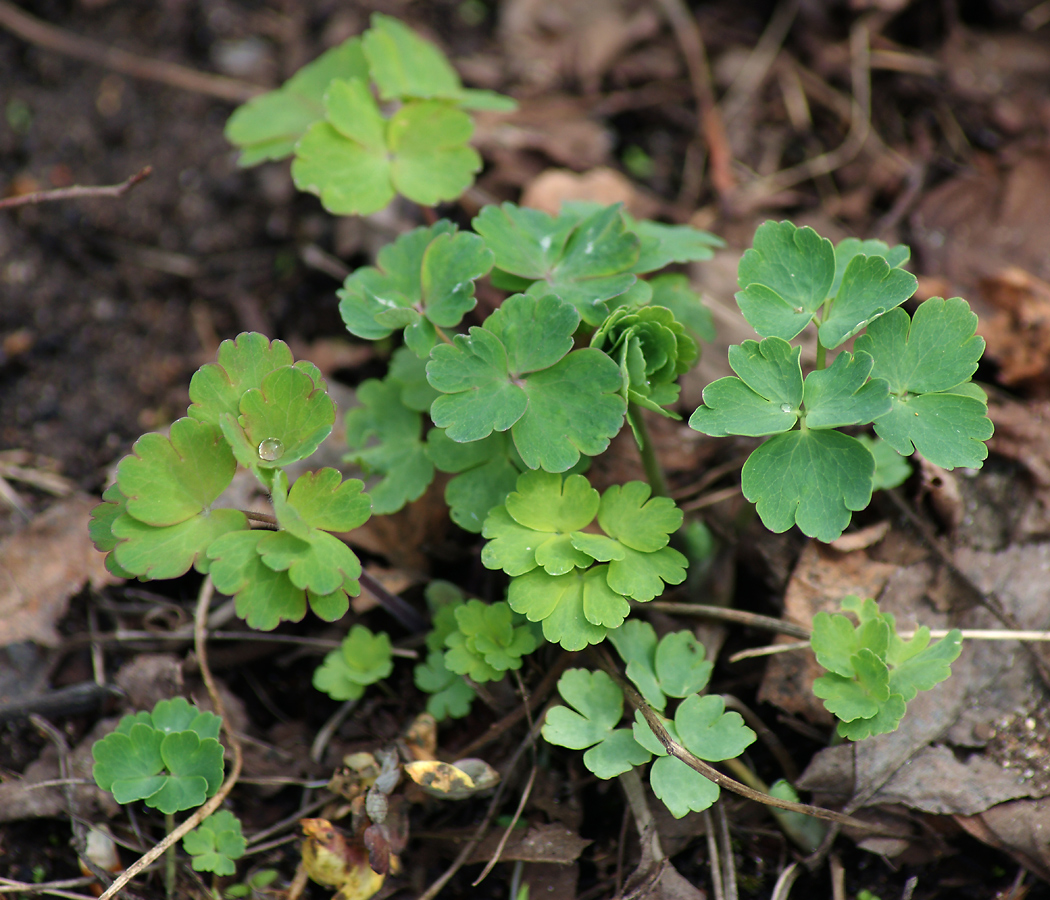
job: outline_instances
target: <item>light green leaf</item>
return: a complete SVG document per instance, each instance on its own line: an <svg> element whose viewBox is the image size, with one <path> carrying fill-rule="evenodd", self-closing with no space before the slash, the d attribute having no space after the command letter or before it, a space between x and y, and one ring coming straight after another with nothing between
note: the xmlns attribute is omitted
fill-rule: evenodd
<svg viewBox="0 0 1050 900"><path fill-rule="evenodd" d="M688 422L691 428L713 436L736 434L759 436L787 431L797 422L803 397L803 383L799 359L801 350L778 338L767 338L761 342L747 341L729 348L729 362L740 378L728 377L716 380L704 389L702 406L695 411Z"/></svg>
<svg viewBox="0 0 1050 900"><path fill-rule="evenodd" d="M384 633L374 634L365 626L355 625L339 647L327 654L322 665L314 672L313 685L317 689L340 701L356 699L363 695L365 687L389 676L393 670L392 651L389 636Z"/></svg>
<svg viewBox="0 0 1050 900"><path fill-rule="evenodd" d="M648 761L652 755L635 741L630 729L615 727L623 716L623 694L606 672L569 669L560 677L558 684L559 695L573 708L555 707L548 712L541 733L549 743L574 749L592 748L584 756L584 764L601 779L612 778Z"/></svg>
<svg viewBox="0 0 1050 900"><path fill-rule="evenodd" d="M370 29L363 36L364 53L368 60L372 75L383 100L394 100L408 98L435 98L449 100L467 108L512 111L518 106L511 98L488 91L464 89L458 75L442 52L434 45L421 37L396 18L373 12Z"/></svg>
<svg viewBox="0 0 1050 900"><path fill-rule="evenodd" d="M745 725L741 716L735 712L725 712L724 700L718 695L701 696L694 694L688 697L678 706L675 716L675 725L682 744L692 753L703 760L716 761L737 758L756 738L755 732Z"/></svg>
<svg viewBox="0 0 1050 900"><path fill-rule="evenodd" d="M343 458L362 466L365 470L384 476L369 491L373 513L388 514L421 497L434 478L434 468L422 439L423 417L403 404L401 386L389 380L385 382L369 379L358 386L357 397L362 405L346 412L347 444L351 452ZM371 437L379 442L371 447L365 447Z"/></svg>
<svg viewBox="0 0 1050 900"><path fill-rule="evenodd" d="M629 230L634 232L641 241L640 256L634 267L635 273L645 273L659 270L670 264L712 259L714 249L725 246L723 240L707 232L685 225L668 225L648 220L636 220L624 214Z"/></svg>
<svg viewBox="0 0 1050 900"><path fill-rule="evenodd" d="M317 387L310 375L297 366L285 366L274 370L264 377L261 387L247 390L240 399L240 415L236 418L224 413L219 420L224 434L240 464L253 469L282 467L311 455L331 432L335 418L335 405L324 389Z"/></svg>
<svg viewBox="0 0 1050 900"><path fill-rule="evenodd" d="M705 660L705 648L690 631L682 630L667 634L661 640L656 650L655 659L655 668L661 690L672 697L683 698L702 690L708 684L714 663Z"/></svg>
<svg viewBox="0 0 1050 900"><path fill-rule="evenodd" d="M248 845L243 835L241 823L233 813L227 810L219 810L206 818L199 826L188 833L183 839L183 848L193 859L192 864L195 871L211 872L217 875L234 875L237 871L233 861L242 857Z"/></svg>
<svg viewBox="0 0 1050 900"><path fill-rule="evenodd" d="M469 714L475 692L462 676L448 670L444 661L445 654L441 651L431 650L425 662L414 668L414 682L417 688L431 695L427 701L427 711L439 722L447 718L462 718Z"/></svg>
<svg viewBox="0 0 1050 900"><path fill-rule="evenodd" d="M465 443L458 443L448 438L443 429L434 428L427 433L426 453L438 469L445 472L460 473L446 485L445 497L453 521L466 530L480 534L489 511L503 504L507 496L513 489L523 466L513 449L513 445L508 434L495 432L483 440Z"/></svg>
<svg viewBox="0 0 1050 900"><path fill-rule="evenodd" d="M126 511L141 523L156 526L176 525L204 512L231 482L237 466L233 456L218 430L210 425L191 418L182 418L172 424L169 438L156 434L145 434L133 444L132 455L124 457L118 466L117 483L126 500Z"/></svg>
<svg viewBox="0 0 1050 900"><path fill-rule="evenodd" d="M828 296L835 274L835 251L830 241L821 237L810 227L798 228L789 221L780 222L766 221L756 230L752 248L745 251L738 268L738 282L742 290L736 294L737 301L746 319L760 335L791 340L803 330Z"/></svg>
<svg viewBox="0 0 1050 900"><path fill-rule="evenodd" d="M900 486L911 476L912 468L905 458L887 442L880 438L873 439L866 435L860 435L857 439L867 448L872 455L875 462L875 469L873 477L873 491L890 489Z"/></svg>
<svg viewBox="0 0 1050 900"><path fill-rule="evenodd" d="M928 690L937 684L948 679L951 674L950 664L961 654L962 635L958 629L953 629L947 636L900 663L891 670L889 685L891 693L901 694L907 703L921 690Z"/></svg>
<svg viewBox="0 0 1050 900"><path fill-rule="evenodd" d="M666 699L655 670L655 658L657 647L657 638L653 625L638 619L629 619L622 626L609 632L608 638L626 664L626 674L636 686L649 705L660 712L666 707ZM654 752L662 752L662 746L659 751L648 748Z"/></svg>
<svg viewBox="0 0 1050 900"><path fill-rule="evenodd" d="M92 771L93 778L100 788L112 792L118 803L124 804L148 798L158 792L164 785L167 776L163 774L164 762L159 750L165 735L145 723L134 723L126 733L117 731L94 743L91 750L94 763Z"/></svg>
<svg viewBox="0 0 1050 900"><path fill-rule="evenodd" d="M486 206L472 224L496 255L496 265L500 270L533 281L527 292L535 297L553 293L577 309L584 322L599 325L609 313L605 301L625 293L637 280L631 272L639 257L640 240L627 229L619 206L602 208L580 220L578 216L562 214L557 220L537 210L522 209L508 202L498 207Z"/></svg>
<svg viewBox="0 0 1050 900"><path fill-rule="evenodd" d="M609 589L606 580L606 566L598 566L585 571L576 570L565 575L553 576L539 568L512 580L508 590L507 601L514 611L524 614L530 621L541 622L544 638L569 650L578 650L603 640L609 627L619 627L629 612L629 605L623 597Z"/></svg>
<svg viewBox="0 0 1050 900"><path fill-rule="evenodd" d="M677 321L683 324L692 338L698 342L712 342L716 336L712 313L703 305L700 295L692 289L688 276L680 273L672 273L654 277L649 281L652 291L651 305L665 307L672 311Z"/></svg>
<svg viewBox="0 0 1050 900"><path fill-rule="evenodd" d="M593 456L603 451L622 424L624 402L612 393L620 386L616 364L598 350L584 349L567 354L578 319L574 310L553 296L538 298L518 294L510 298L480 327L472 327L469 335L456 335L453 344L435 347L427 367L428 381L445 395L434 401L431 412L433 420L455 442L479 441L493 432L512 428L513 441L526 466L554 472L566 471L578 462L581 453Z"/></svg>
<svg viewBox="0 0 1050 900"><path fill-rule="evenodd" d="M231 532L238 533L248 527L247 519L240 510L216 509L171 526L157 527L144 524L126 513L119 516L112 522L112 534L120 541L112 553L116 564L121 570L146 579L170 579L183 575L192 567L205 574L209 568L207 553L214 541Z"/></svg>
<svg viewBox="0 0 1050 900"><path fill-rule="evenodd" d="M835 246L835 260L836 266L835 277L829 292L829 296L835 296L838 292L847 267L853 258L859 254L863 254L869 257L882 257L890 267L900 267L910 259L910 249L905 245L890 246L884 242L876 239L862 240L855 238L846 238Z"/></svg>
<svg viewBox="0 0 1050 900"><path fill-rule="evenodd" d="M650 497L651 489L645 482L633 481L623 485L613 485L603 493L597 513L599 523L606 534L632 549L644 553L652 553L666 546L671 534L681 526L683 514L671 499L663 497Z"/></svg>
<svg viewBox="0 0 1050 900"><path fill-rule="evenodd" d="M860 741L872 736L892 732L896 730L906 711L906 702L900 694L890 694L887 700L880 706L876 715L868 718L858 718L848 722L840 721L837 729L840 736L855 741Z"/></svg>
<svg viewBox="0 0 1050 900"><path fill-rule="evenodd" d="M235 597L235 611L251 628L264 631L274 630L281 621L300 621L306 613L307 601L304 590L293 585L286 572L277 572L264 565L258 551L258 541L269 532L261 531L237 531L213 542L208 548L211 561L211 576L217 590Z"/></svg>

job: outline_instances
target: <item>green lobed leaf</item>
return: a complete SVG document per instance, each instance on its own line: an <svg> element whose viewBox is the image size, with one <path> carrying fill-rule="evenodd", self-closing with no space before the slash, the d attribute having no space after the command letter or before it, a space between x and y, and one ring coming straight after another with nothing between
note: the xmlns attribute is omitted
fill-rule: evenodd
<svg viewBox="0 0 1050 900"><path fill-rule="evenodd" d="M872 323L854 345L875 358L874 376L888 381L893 409L875 422L875 432L901 454L910 455L915 449L933 463L949 470L960 465L979 469L987 455L986 441L994 431L984 401L968 393L964 385L976 369L985 341L974 333L978 319L961 298L931 298L920 305L912 319L902 310L894 310Z"/></svg>
<svg viewBox="0 0 1050 900"><path fill-rule="evenodd" d="M900 486L911 476L912 468L905 458L887 442L880 438L873 439L866 435L861 435L857 438L872 454L875 464L873 479L873 491L890 489Z"/></svg>
<svg viewBox="0 0 1050 900"><path fill-rule="evenodd" d="M570 475L566 477L541 471L530 471L521 474L517 479L516 490L508 495L506 502L507 511L516 522L535 531L554 533L567 533L585 528L593 520L599 509L600 496L583 475Z"/></svg>
<svg viewBox="0 0 1050 900"><path fill-rule="evenodd" d="M463 718L469 714L472 702L476 695L474 690L462 676L448 670L444 662L445 652L431 649L425 661L414 668L414 683L419 690L429 694L426 707L428 712L439 722L447 718Z"/></svg>
<svg viewBox="0 0 1050 900"><path fill-rule="evenodd" d="M455 442L479 441L495 431L511 430L514 444L526 466L554 472L566 471L578 462L581 454L592 456L603 451L622 424L625 403L613 393L620 383L617 367L604 353L588 348L568 353L579 317L572 308L554 296L536 297L517 295L510 298L480 327L471 327L469 335L456 335L453 344L436 346L427 367L428 381L444 394L432 404L431 418Z"/></svg>
<svg viewBox="0 0 1050 900"><path fill-rule="evenodd" d="M181 731L194 731L201 738L218 738L221 728L221 718L213 713L201 710L190 704L184 697L177 697L165 700L158 701L149 717L152 727L165 733L171 733Z"/></svg>
<svg viewBox="0 0 1050 900"><path fill-rule="evenodd" d="M402 386L389 380L383 382L370 378L358 386L357 397L362 405L346 412L347 444L350 451L343 459L361 466L368 472L381 474L382 478L369 491L373 511L376 515L393 513L421 496L434 478L434 467L426 451L426 445L422 439L423 417L402 403ZM372 437L379 442L371 446L366 446Z"/></svg>
<svg viewBox="0 0 1050 900"><path fill-rule="evenodd" d="M951 674L950 666L961 653L962 635L958 629L953 629L945 637L898 664L891 670L889 684L891 692L902 695L907 703L921 690L928 690L937 684L948 679Z"/></svg>
<svg viewBox="0 0 1050 900"><path fill-rule="evenodd" d="M232 480L237 467L233 455L217 429L208 424L186 417L171 424L169 438L158 434L146 434L139 438L132 447L132 454L121 459L117 471L117 483L126 500L126 512L143 524L155 526L177 525L207 510Z"/></svg>
<svg viewBox="0 0 1050 900"><path fill-rule="evenodd" d="M401 391L400 398L403 405L414 411L428 413L433 401L441 394L429 384L426 378L426 360L420 358L407 347L400 347L393 353L386 381L399 385Z"/></svg>
<svg viewBox="0 0 1050 900"><path fill-rule="evenodd" d="M283 366L264 376L261 387L247 390L240 399L240 415L236 417L225 413L219 418L222 431L239 463L252 470L283 467L310 456L331 432L335 419L335 405L322 386L318 387L307 372L297 366Z"/></svg>
<svg viewBox="0 0 1050 900"><path fill-rule="evenodd" d="M281 159L292 154L296 142L313 123L324 118L323 97L330 83L336 79L369 79L369 71L359 38L354 37L329 50L300 69L278 89L258 96L237 108L227 121L225 128L225 138L242 150L237 163L244 168L264 161Z"/></svg>
<svg viewBox="0 0 1050 900"><path fill-rule="evenodd" d="M215 509L171 526L155 527L140 522L127 513L121 514L113 520L111 527L112 535L120 541L112 552L115 564L122 571L146 579L170 579L183 575L192 567L203 573L209 572L210 562L207 552L215 541L230 533L240 533L249 526L245 515L237 509Z"/></svg>
<svg viewBox="0 0 1050 900"><path fill-rule="evenodd" d="M106 489L102 496L103 502L92 508L89 526L89 536L98 551L106 553L105 566L110 573L119 578L134 578L133 573L124 570L116 561L113 551L119 542L112 529L117 519L126 513L126 499L116 483Z"/></svg>
<svg viewBox="0 0 1050 900"><path fill-rule="evenodd" d="M313 123L297 144L291 173L298 189L317 194L328 211L338 215L368 215L386 207L397 191L417 203L432 206L443 200L454 200L468 187L482 164L479 155L467 145L474 128L470 116L440 100L407 101L386 121L367 85L358 79L333 81L325 95L326 121Z"/></svg>
<svg viewBox="0 0 1050 900"><path fill-rule="evenodd" d="M126 734L116 730L92 745L92 755L94 762L92 774L97 785L104 790L112 792L117 802L123 804L145 799L155 794L163 787L166 776L161 774L165 764L159 749L165 735L146 724L139 722L132 725Z"/></svg>
<svg viewBox="0 0 1050 900"><path fill-rule="evenodd" d="M632 549L644 553L656 552L668 544L670 537L682 524L683 514L673 501L664 497L650 497L651 489L648 484L640 481L633 481L622 485L613 485L603 493L597 513L599 523L606 534Z"/></svg>
<svg viewBox="0 0 1050 900"><path fill-rule="evenodd" d="M729 363L740 377L725 377L712 382L703 391L703 405L697 408L689 420L690 427L703 433L718 437L734 434L760 436L780 433L792 428L798 419L804 391L800 362L800 349L779 338L768 338L760 342L748 341L729 347Z"/></svg>
<svg viewBox="0 0 1050 900"><path fill-rule="evenodd" d="M713 663L705 659L705 648L690 631L682 630L664 635L657 647L655 657L655 669L662 691L672 697L683 698L696 693L707 685L713 668Z"/></svg>
<svg viewBox="0 0 1050 900"><path fill-rule="evenodd" d="M486 604L476 599L456 607L457 630L446 636L445 643L449 649L445 655L445 666L451 671L468 676L475 682L498 680L506 671L520 669L522 657L534 651L538 645L538 639L529 626L513 626L511 608L506 603Z"/></svg>
<svg viewBox="0 0 1050 900"><path fill-rule="evenodd" d="M914 294L918 285L916 278L902 269L893 267L882 257L857 254L850 259L843 273L838 290L828 315L821 323L818 331L820 342L829 349L836 347L863 329L871 322L889 310L897 307Z"/></svg>
<svg viewBox="0 0 1050 900"><path fill-rule="evenodd" d="M437 98L449 100L467 108L512 111L517 108L516 101L491 91L465 90L457 73L445 56L435 45L421 37L396 18L373 12L370 29L363 35L363 47L381 98L387 100L410 98Z"/></svg>
<svg viewBox="0 0 1050 900"><path fill-rule="evenodd" d="M193 858L192 865L195 871L211 872L221 876L236 874L236 867L233 861L242 857L247 847L240 821L233 813L227 810L219 810L209 816L196 828L185 835L183 839L183 850Z"/></svg>
<svg viewBox="0 0 1050 900"><path fill-rule="evenodd" d="M891 408L886 382L881 379L867 379L874 363L869 355L860 351L854 355L845 352L838 354L830 367L809 373L804 382L804 405L806 426L812 429L826 429L868 423L886 414Z"/></svg>
<svg viewBox="0 0 1050 900"><path fill-rule="evenodd" d="M890 267L898 268L910 259L910 249L905 245L890 246L884 242L876 239L860 240L856 238L846 238L835 245L835 276L829 292L829 296L835 296L839 290L847 267L853 258L859 254L863 254L869 257L882 257Z"/></svg>
<svg viewBox="0 0 1050 900"><path fill-rule="evenodd" d="M837 729L840 736L854 741L859 741L875 735L890 733L896 730L906 711L906 702L900 694L890 694L887 700L880 706L876 715L869 718L858 718L848 722L840 720Z"/></svg>
<svg viewBox="0 0 1050 900"><path fill-rule="evenodd" d="M345 532L363 525L370 518L371 504L369 496L363 492L364 483L357 479L343 479L338 470L326 467L313 472L306 472L293 483L290 490L286 489L287 475L280 472L274 484L274 506L279 525L305 538L309 536L297 527Z"/></svg>
<svg viewBox="0 0 1050 900"><path fill-rule="evenodd" d="M693 754L703 760L716 761L736 758L757 739L755 732L744 724L742 717L737 712L725 712L724 700L720 696L691 694L679 705L675 714L675 725L682 744Z"/></svg>
<svg viewBox="0 0 1050 900"><path fill-rule="evenodd" d="M365 626L355 625L339 647L327 654L321 666L313 674L313 686L338 701L357 699L363 695L365 687L389 676L393 669L392 652L389 636L385 633L374 634Z"/></svg>
<svg viewBox="0 0 1050 900"><path fill-rule="evenodd" d="M168 815L199 806L217 791L222 782L224 769L224 751L222 745L214 738L201 738L193 731L166 733L160 746L160 752L169 775L160 790L145 799L146 805Z"/></svg>
<svg viewBox="0 0 1050 900"><path fill-rule="evenodd" d="M656 737L640 712L636 711L633 733L637 742L658 757L650 768L650 782L655 794L676 818L681 818L691 811L702 811L710 807L719 797L720 791L718 786L680 760L670 756ZM674 722L661 717L664 726L673 740L682 743Z"/></svg>
<svg viewBox="0 0 1050 900"><path fill-rule="evenodd" d="M742 491L749 501L754 503L764 525L776 533L786 531L795 524L808 536L826 542L837 539L849 524L852 511L862 510L870 503L874 462L871 455L858 440L835 431L810 429L805 431L793 431L770 438L750 455L742 470Z"/></svg>
<svg viewBox="0 0 1050 900"><path fill-rule="evenodd" d="M263 563L258 551L258 542L267 532L261 531L238 531L214 541L208 548L211 565L210 573L217 590L235 598L235 612L252 628L264 631L274 630L281 621L300 621L306 613L307 599L304 590L295 586L285 572L274 571Z"/></svg>
<svg viewBox="0 0 1050 900"><path fill-rule="evenodd" d="M639 258L634 267L635 273L646 273L659 270L673 263L682 263L712 259L714 249L725 246L725 241L707 232L685 225L668 225L648 220L636 220L624 213L628 229L638 236L641 242Z"/></svg>
<svg viewBox="0 0 1050 900"><path fill-rule="evenodd" d="M293 364L293 356L285 343L279 340L269 341L262 333L246 332L220 344L216 362L203 365L191 378L189 393L192 403L188 410L188 415L198 420L219 427L224 413L237 417L240 413L240 401L246 391L261 388L264 378L276 369ZM315 385L324 388L324 382Z"/></svg>
<svg viewBox="0 0 1050 900"><path fill-rule="evenodd" d="M637 281L631 270L638 260L641 245L638 237L628 230L619 205L599 209L581 220L578 216L564 214L556 219L540 211L505 204L485 207L472 223L496 257L495 265L502 271L534 282L527 290L533 296L556 295L576 308L585 323L599 325L609 312L605 302L626 292Z"/></svg>
<svg viewBox="0 0 1050 900"><path fill-rule="evenodd" d="M833 244L808 227L798 228L789 221L776 222L766 221L756 231L752 247L743 254L738 267L738 282L742 290L736 294L736 299L746 319L760 335L791 340L803 330L827 298L834 279L836 264Z"/></svg>
<svg viewBox="0 0 1050 900"><path fill-rule="evenodd" d="M606 580L606 566L597 566L585 571L577 570L564 575L554 576L539 568L512 580L508 589L507 601L513 610L523 614L532 622L541 622L544 638L569 650L580 650L588 645L601 642L607 634L607 627L619 627L629 612L629 605L623 597L610 589Z"/></svg>
<svg viewBox="0 0 1050 900"><path fill-rule="evenodd" d="M612 778L648 761L652 755L636 741L630 729L615 727L623 716L623 694L606 672L569 669L560 677L558 684L559 695L573 708L558 706L548 711L541 733L549 743L574 749L590 748L584 755L584 762L588 769L600 778Z"/></svg>
<svg viewBox="0 0 1050 900"><path fill-rule="evenodd" d="M657 643L656 631L650 623L632 618L624 622L622 626L609 632L608 638L626 664L626 674L635 685L650 706L662 712L666 705L666 697L660 685L655 669L655 658Z"/></svg>
<svg viewBox="0 0 1050 900"><path fill-rule="evenodd" d="M464 314L475 307L474 282L491 268L493 255L476 234L456 233L453 223L442 220L433 225L412 230L381 250L378 257L379 268L364 267L349 275L339 293L341 314L348 329L357 336L375 340L385 337L397 328L404 327L406 342L417 356L426 357L438 338L434 326L449 328L458 325Z"/></svg>

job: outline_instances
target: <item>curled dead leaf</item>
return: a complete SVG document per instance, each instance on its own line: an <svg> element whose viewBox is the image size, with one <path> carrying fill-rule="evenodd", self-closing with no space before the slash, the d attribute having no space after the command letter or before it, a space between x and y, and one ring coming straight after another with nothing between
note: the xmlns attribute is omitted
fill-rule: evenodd
<svg viewBox="0 0 1050 900"><path fill-rule="evenodd" d="M405 764L404 769L411 779L427 793L436 797L455 800L463 799L495 786L500 780L499 773L481 759L464 759L453 764L432 760L421 760Z"/></svg>

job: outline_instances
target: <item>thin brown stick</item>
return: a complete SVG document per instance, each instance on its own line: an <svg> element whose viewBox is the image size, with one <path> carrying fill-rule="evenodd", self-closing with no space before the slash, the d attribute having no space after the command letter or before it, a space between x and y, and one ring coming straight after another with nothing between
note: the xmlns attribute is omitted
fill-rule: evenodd
<svg viewBox="0 0 1050 900"><path fill-rule="evenodd" d="M513 816L506 828L493 854L480 874L472 883L472 887L477 887L491 871L499 860L508 840L523 812L532 790L539 767L533 764L528 780L520 798L519 803Z"/></svg>
<svg viewBox="0 0 1050 900"><path fill-rule="evenodd" d="M152 166L148 165L117 185L97 186L85 186L75 185L70 187L39 191L27 194L0 199L0 209L8 209L29 205L73 199L92 198L119 198L152 174L153 170ZM0 14L3 10L3 0L0 0Z"/></svg>
<svg viewBox="0 0 1050 900"><path fill-rule="evenodd" d="M240 742L226 718L224 705L207 662L206 643L206 626L208 610L213 592L211 578L206 576L199 595L195 618L195 649L200 673L213 704L215 712L222 720L222 725L233 753L233 764L229 775L216 793L181 824L116 878L112 885L102 894L99 900L109 900L120 892L130 880L162 855L165 851L219 808L239 778L243 762L243 755Z"/></svg>
<svg viewBox="0 0 1050 900"><path fill-rule="evenodd" d="M752 627L784 634L809 641L810 634L809 630L799 625L762 615L732 608L707 605L666 601L652 601L644 604L644 608L676 615L709 618L735 622Z"/></svg>
<svg viewBox="0 0 1050 900"><path fill-rule="evenodd" d="M607 655L599 653L603 668L621 688L631 705L642 714L649 726L668 754L681 761L720 787L731 791L751 800L767 805L862 829L866 832L876 830L871 824L847 815L820 807L783 800L753 789L733 779L701 760L672 738L656 714L631 684L626 681Z"/></svg>
<svg viewBox="0 0 1050 900"><path fill-rule="evenodd" d="M202 72L163 60L147 58L70 33L30 15L6 0L0 0L0 26L27 42L46 49L134 77L163 83L169 86L237 103L242 103L264 92L265 88L236 79Z"/></svg>
<svg viewBox="0 0 1050 900"><path fill-rule="evenodd" d="M735 184L732 168L732 152L727 139L721 114L715 99L708 60L701 32L693 15L682 0L657 0L671 26L687 66L697 106L700 125L700 135L707 147L710 160L711 182L720 198L725 198L733 191ZM683 195L679 199L683 206L694 206L699 197L699 183L688 184L689 179L683 177Z"/></svg>

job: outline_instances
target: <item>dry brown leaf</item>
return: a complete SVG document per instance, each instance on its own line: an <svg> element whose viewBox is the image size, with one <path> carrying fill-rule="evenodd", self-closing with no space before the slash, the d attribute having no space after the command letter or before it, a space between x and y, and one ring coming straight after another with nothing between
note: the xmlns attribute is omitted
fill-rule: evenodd
<svg viewBox="0 0 1050 900"><path fill-rule="evenodd" d="M567 201L586 201L607 205L623 203L627 211L636 218L650 218L658 213L660 202L637 186L622 173L606 167L601 167L579 174L566 169L548 169L535 178L524 190L520 205L537 208L557 217L563 203Z"/></svg>
<svg viewBox="0 0 1050 900"><path fill-rule="evenodd" d="M980 280L981 294L997 312L980 320L979 332L987 341L987 356L999 364L998 380L1005 385L1024 384L1047 391L1050 372L1050 284L1017 267L1011 267Z"/></svg>
<svg viewBox="0 0 1050 900"><path fill-rule="evenodd" d="M582 838L574 831L561 824L549 823L514 829L500 855L500 861L517 861L566 865L575 861L592 841ZM502 829L490 833L472 852L466 864L486 862L491 858L503 836Z"/></svg>
<svg viewBox="0 0 1050 900"><path fill-rule="evenodd" d="M864 550L842 553L826 547L815 541L810 541L804 549L790 580L785 597L783 619L809 628L817 611L838 612L843 597L850 594L877 598L888 580L898 566L872 560ZM832 718L812 692L813 680L825 673L810 652L792 652L771 657L759 694L759 700L770 702L790 713L803 715L811 721L831 725Z"/></svg>
<svg viewBox="0 0 1050 900"><path fill-rule="evenodd" d="M27 640L50 646L56 645L60 638L54 626L66 613L68 600L89 582L95 588L119 582L104 568L104 555L95 550L88 535L90 512L98 501L82 495L74 495L55 504L32 520L26 528L0 542L0 646Z"/></svg>

